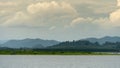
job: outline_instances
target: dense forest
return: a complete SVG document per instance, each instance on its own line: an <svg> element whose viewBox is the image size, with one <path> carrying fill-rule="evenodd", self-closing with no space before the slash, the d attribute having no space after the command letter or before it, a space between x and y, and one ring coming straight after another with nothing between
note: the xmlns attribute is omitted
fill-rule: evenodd
<svg viewBox="0 0 120 68"><path fill-rule="evenodd" d="M48 47L48 49L57 49L70 50L84 51L98 51L96 52L103 51L103 52L106 51L104 52L109 51L120 51L120 42L114 42L116 43L108 42L103 43L105 44L100 44L97 42L93 43L85 40L81 40L77 41L73 41L71 42L69 41L63 42L59 44L52 46Z"/></svg>

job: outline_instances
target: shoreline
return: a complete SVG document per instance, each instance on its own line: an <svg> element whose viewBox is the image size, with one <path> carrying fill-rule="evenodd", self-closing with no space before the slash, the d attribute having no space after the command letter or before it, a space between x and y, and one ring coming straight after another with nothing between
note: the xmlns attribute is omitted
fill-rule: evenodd
<svg viewBox="0 0 120 68"><path fill-rule="evenodd" d="M85 55L90 56L99 55L97 56L101 55L99 56L106 55L120 55L120 53L108 52L66 52L62 53L58 52L41 52L33 53L35 52L31 53L21 52L23 53L0 53L0 55L67 55L65 56L70 55L81 55L79 56Z"/></svg>

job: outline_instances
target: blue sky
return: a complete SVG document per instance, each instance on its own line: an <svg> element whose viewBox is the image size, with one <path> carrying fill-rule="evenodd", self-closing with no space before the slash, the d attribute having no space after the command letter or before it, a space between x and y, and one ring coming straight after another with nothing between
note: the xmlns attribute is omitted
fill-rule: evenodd
<svg viewBox="0 0 120 68"><path fill-rule="evenodd" d="M120 36L120 0L26 0L0 0L0 37L1 41L3 38L4 40L9 39L15 39L34 38L49 39L58 40L62 40L60 41L67 40L76 40L84 38L93 37L113 36Z"/></svg>

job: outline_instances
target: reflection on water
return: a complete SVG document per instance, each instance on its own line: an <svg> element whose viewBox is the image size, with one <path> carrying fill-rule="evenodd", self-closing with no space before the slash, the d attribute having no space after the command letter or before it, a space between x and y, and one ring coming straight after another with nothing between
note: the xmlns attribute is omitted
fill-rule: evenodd
<svg viewBox="0 0 120 68"><path fill-rule="evenodd" d="M120 68L120 56L52 56L48 55L40 56L42 55L38 56L24 56L26 55L22 56L19 55L15 56L16 55L11 56L3 55L5 56L0 56L0 68Z"/></svg>

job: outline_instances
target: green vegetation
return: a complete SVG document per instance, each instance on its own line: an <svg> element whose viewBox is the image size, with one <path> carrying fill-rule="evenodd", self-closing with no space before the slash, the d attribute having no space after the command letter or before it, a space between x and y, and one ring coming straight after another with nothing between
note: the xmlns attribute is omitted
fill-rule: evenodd
<svg viewBox="0 0 120 68"><path fill-rule="evenodd" d="M0 55L116 55L117 53L103 52L88 52L74 51L38 51L29 49L27 50L13 49L15 50L0 50Z"/></svg>
<svg viewBox="0 0 120 68"><path fill-rule="evenodd" d="M58 50L61 49L59 50L64 50L67 51L65 50L72 51L78 51L91 52L120 52L120 42L114 42L116 43L108 42L103 43L105 44L100 44L97 42L93 43L85 40L80 40L78 41L70 41L72 42L69 41L63 42L59 44L48 47L48 49L51 49L56 50L54 49Z"/></svg>

